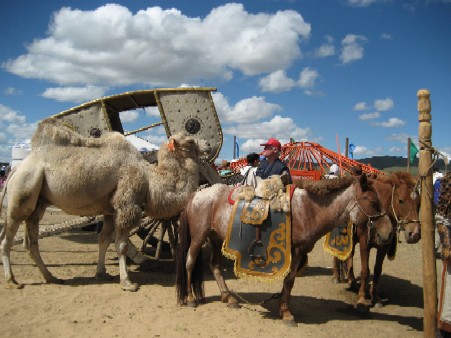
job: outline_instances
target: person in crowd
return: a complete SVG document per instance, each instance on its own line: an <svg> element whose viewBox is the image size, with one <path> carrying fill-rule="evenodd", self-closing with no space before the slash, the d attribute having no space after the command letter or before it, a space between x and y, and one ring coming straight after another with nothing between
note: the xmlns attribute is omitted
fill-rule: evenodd
<svg viewBox="0 0 451 338"><path fill-rule="evenodd" d="M327 179L335 179L339 178L339 170L340 170L338 165L334 163L335 164L332 164L329 170L329 174L324 177Z"/></svg>
<svg viewBox="0 0 451 338"><path fill-rule="evenodd" d="M241 168L240 173L243 177L243 181L242 179L241 185L244 185L256 187L256 170L260 163L260 157L257 153L252 153L247 155L246 160L247 158L247 164L245 167Z"/></svg>
<svg viewBox="0 0 451 338"><path fill-rule="evenodd" d="M274 138L270 138L266 143L260 145L265 147L261 155L265 156L265 160L261 161L256 171L256 176L266 179L272 175L280 175L282 180L286 184L292 184L292 180L291 175L289 169L285 163L280 160L281 144L278 140Z"/></svg>

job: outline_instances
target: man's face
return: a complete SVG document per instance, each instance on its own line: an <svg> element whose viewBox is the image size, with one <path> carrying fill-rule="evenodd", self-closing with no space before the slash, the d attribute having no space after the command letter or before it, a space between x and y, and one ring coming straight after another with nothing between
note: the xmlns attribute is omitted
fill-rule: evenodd
<svg viewBox="0 0 451 338"><path fill-rule="evenodd" d="M267 158L270 158L274 156L274 154L277 158L278 154L278 148L270 145L265 145L264 148L262 155L263 155Z"/></svg>

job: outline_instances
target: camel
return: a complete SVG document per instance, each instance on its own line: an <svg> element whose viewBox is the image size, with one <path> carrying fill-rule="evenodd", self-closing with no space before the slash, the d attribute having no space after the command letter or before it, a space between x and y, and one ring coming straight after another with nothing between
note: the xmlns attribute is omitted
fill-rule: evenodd
<svg viewBox="0 0 451 338"><path fill-rule="evenodd" d="M162 144L158 153L158 164L150 164L142 156L119 132L106 133L102 138L86 138L54 119L47 119L40 122L32 140L32 150L28 156L9 177L0 199L0 212L6 192L8 204L5 224L0 235L0 245L7 287L22 289L23 285L17 282L11 268L10 255L14 237L21 223L25 220L28 243L28 251L47 283L62 283L63 281L53 276L44 264L40 254L38 243L39 222L48 206L53 205L72 215L89 216L104 215L104 225L99 236L99 253L96 274L97 279L112 279L105 269L105 257L108 246L114 241L119 261L121 288L128 291L137 291L140 286L130 281L126 263L127 241L131 229L138 226L143 214L156 219L170 218L182 211L199 184L199 171L198 164L203 150L193 138L181 133L174 135L166 142Z"/></svg>

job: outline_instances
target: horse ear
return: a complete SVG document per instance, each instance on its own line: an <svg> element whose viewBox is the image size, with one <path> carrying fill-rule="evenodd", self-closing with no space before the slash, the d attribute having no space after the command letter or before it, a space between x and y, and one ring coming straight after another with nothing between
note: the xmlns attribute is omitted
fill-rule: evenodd
<svg viewBox="0 0 451 338"><path fill-rule="evenodd" d="M359 178L359 182L362 190L366 190L370 188L370 184L368 180L367 176L364 172Z"/></svg>

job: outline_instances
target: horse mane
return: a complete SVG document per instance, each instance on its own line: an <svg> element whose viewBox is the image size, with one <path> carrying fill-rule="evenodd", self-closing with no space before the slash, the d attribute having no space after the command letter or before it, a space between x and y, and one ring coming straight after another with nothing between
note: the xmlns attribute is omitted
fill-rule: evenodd
<svg viewBox="0 0 451 338"><path fill-rule="evenodd" d="M392 174L388 176L378 176L375 178L379 181L386 182L387 184L394 185L405 184L410 188L414 188L415 184L416 186L416 181L414 177L411 173L399 171L397 172L390 173Z"/></svg>
<svg viewBox="0 0 451 338"><path fill-rule="evenodd" d="M306 190L308 193L312 193L320 196L324 196L332 192L346 188L356 181L357 178L353 176L347 176L342 178L316 181L312 180L300 180L295 183L296 187Z"/></svg>

